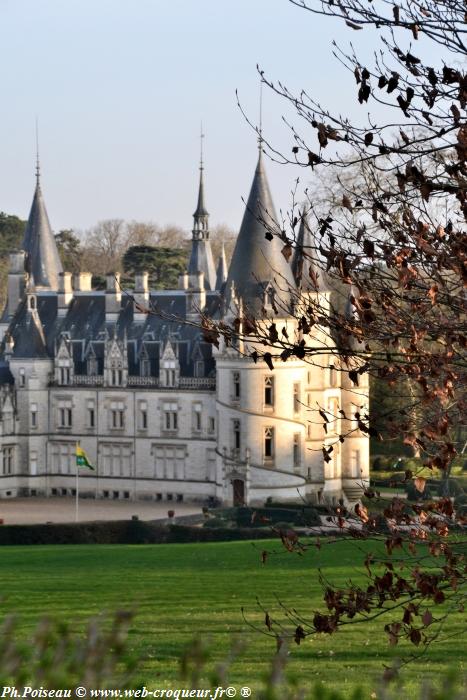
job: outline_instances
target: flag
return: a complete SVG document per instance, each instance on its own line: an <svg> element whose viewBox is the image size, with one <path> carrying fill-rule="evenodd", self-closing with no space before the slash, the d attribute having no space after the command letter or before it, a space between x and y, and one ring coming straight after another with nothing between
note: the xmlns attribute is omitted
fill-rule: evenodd
<svg viewBox="0 0 467 700"><path fill-rule="evenodd" d="M77 467L83 467L94 471L95 470L94 466L90 463L84 450L78 445L76 445L76 463Z"/></svg>

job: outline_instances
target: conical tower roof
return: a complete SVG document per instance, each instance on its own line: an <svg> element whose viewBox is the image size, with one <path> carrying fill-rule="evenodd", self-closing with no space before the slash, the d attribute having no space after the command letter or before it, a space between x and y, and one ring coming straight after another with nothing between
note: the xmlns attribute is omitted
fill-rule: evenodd
<svg viewBox="0 0 467 700"><path fill-rule="evenodd" d="M316 243L308 223L307 213L304 206L300 218L300 225L291 265L293 274L297 287L304 292L323 292L330 291L329 282L326 274L317 263L315 257Z"/></svg>
<svg viewBox="0 0 467 700"><path fill-rule="evenodd" d="M57 291L58 287L59 274L63 271L62 265L47 213L40 184L39 171L36 173L36 186L28 221L23 240L22 247L27 255L26 264L27 270L32 277L36 288L45 288Z"/></svg>
<svg viewBox="0 0 467 700"><path fill-rule="evenodd" d="M288 290L296 287L291 268L282 253L283 243L276 234L269 240L270 235L268 228L277 231L276 214L260 150L260 153L241 226L233 254L226 285L226 302L229 307L233 292L238 300L242 300L244 307L252 313L260 313L263 306L263 295L268 283L274 283L282 308L289 303L290 297Z"/></svg>

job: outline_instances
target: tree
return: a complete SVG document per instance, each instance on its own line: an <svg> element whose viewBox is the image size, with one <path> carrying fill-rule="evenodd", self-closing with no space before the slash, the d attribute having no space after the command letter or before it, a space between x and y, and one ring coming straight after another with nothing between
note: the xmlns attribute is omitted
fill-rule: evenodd
<svg viewBox="0 0 467 700"><path fill-rule="evenodd" d="M329 168L340 188L340 196L324 213L308 194L305 204L314 239L313 247L301 250L306 281L317 289L316 264L338 290L344 288L351 306L344 312L341 303L333 304L329 319L317 293L311 299L292 289L293 305L284 311L296 314L296 333L242 307L232 324L204 317L205 337L216 344L221 336L229 343L239 340L257 363L263 360L271 367L294 356L316 363L313 342L316 324L325 326L343 361L341 370L356 387L365 372L388 387L409 387L407 399L384 417L379 439L400 438L419 452L426 468L447 475L463 441L466 410L467 164L467 76L462 66L466 56L465 4L456 0L427 0L421 4L405 0L395 5L379 0L367 3L360 0L289 0L304 12L340 18L352 31L375 29L384 43L372 66L362 65L353 49L347 53L336 47L336 53L356 83L356 98L367 114L371 104L378 105L378 118L370 114L359 123L330 111L305 90L295 94L260 71L262 81L292 108L305 126L301 134L292 124L290 152L285 154L266 140L262 148L276 160L313 175ZM367 537L383 544L386 549L366 556L368 585L336 588L322 576L327 610L310 618L288 609L287 620L295 623L294 637L297 645L310 634L333 632L351 622L390 617L385 630L392 645L404 638L421 649L440 638L451 609L459 609L465 597L464 520L449 497L412 504L395 497L378 507L379 495L372 488L366 490L367 505L359 503L351 513L340 503L328 517L351 538ZM294 205L286 221L272 222L266 212L262 218L269 238L280 237L287 261L297 247L296 233L302 214ZM279 532L286 549L301 553L304 548L296 535ZM281 639L285 630L265 612L266 633ZM405 478L421 494L425 492L426 479L407 471ZM377 434L370 415L359 420L359 428L371 435ZM284 315L280 302L282 279L276 281L277 317ZM349 169L357 166L359 177L348 177ZM413 47L423 38L423 56Z"/></svg>
<svg viewBox="0 0 467 700"><path fill-rule="evenodd" d="M82 251L80 239L77 236L72 229L64 229L55 235L55 239L64 270L74 273L78 273L81 269Z"/></svg>
<svg viewBox="0 0 467 700"><path fill-rule="evenodd" d="M20 249L22 238L23 238L27 222L14 215L10 215L0 211L0 308L3 309L6 301L6 291L9 262L9 254L16 249Z"/></svg>
<svg viewBox="0 0 467 700"><path fill-rule="evenodd" d="M84 243L85 253L84 260L87 264L87 270L97 275L102 275L120 270L121 262L121 257L126 247L127 238L127 234L125 222L120 219L110 219L101 221L86 233Z"/></svg>
<svg viewBox="0 0 467 700"><path fill-rule="evenodd" d="M146 271L149 273L150 287L157 289L176 289L178 285L178 277L186 270L188 262L188 254L186 250L175 248L148 246L148 245L141 246L133 246L127 249L123 257L122 262L124 272L129 275L133 275L137 272Z"/></svg>

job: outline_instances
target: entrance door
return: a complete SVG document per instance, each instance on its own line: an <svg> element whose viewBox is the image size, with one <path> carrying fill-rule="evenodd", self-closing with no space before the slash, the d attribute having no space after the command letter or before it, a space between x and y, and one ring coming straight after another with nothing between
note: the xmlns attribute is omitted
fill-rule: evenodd
<svg viewBox="0 0 467 700"><path fill-rule="evenodd" d="M245 494L244 481L240 479L235 479L232 481L233 491L233 506L243 506L245 503Z"/></svg>

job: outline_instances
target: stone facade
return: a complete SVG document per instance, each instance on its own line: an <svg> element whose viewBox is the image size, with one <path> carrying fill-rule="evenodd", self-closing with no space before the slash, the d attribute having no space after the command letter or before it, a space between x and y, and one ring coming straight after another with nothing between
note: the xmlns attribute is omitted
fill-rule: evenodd
<svg viewBox="0 0 467 700"><path fill-rule="evenodd" d="M118 275L108 275L106 291L93 291L89 274L83 272L74 279L61 269L38 179L23 249L11 256L7 304L0 324L3 335L0 375L0 497L73 495L75 487L75 445L81 443L96 471L80 470L80 493L83 497L238 503L260 503L267 499L357 499L361 483L368 479L368 438L357 430L356 412L364 410L367 400L367 379L364 374L358 392L350 386L323 328L317 326L314 340L323 350L314 364L292 359L269 370L265 363L255 364L248 356L256 340L245 339L243 348L208 345L199 327L185 323L199 320L200 313L231 320L240 306L253 309L260 297L267 318L272 276L278 274L300 288L299 281L284 258L271 248L269 274L255 266L255 237L258 233L251 209L270 210L273 206L260 157L230 270L222 257L215 275L211 252L202 170L189 269L181 276L178 290L149 291L147 273L137 274L132 298L122 293ZM302 296L319 294L324 302L329 299L330 290L301 288ZM323 462L323 446L335 445L330 462ZM326 434L318 410L323 407L330 417ZM350 429L352 435L339 447L337 437ZM283 323L294 329L295 318L284 314ZM277 313L269 312L279 326Z"/></svg>

